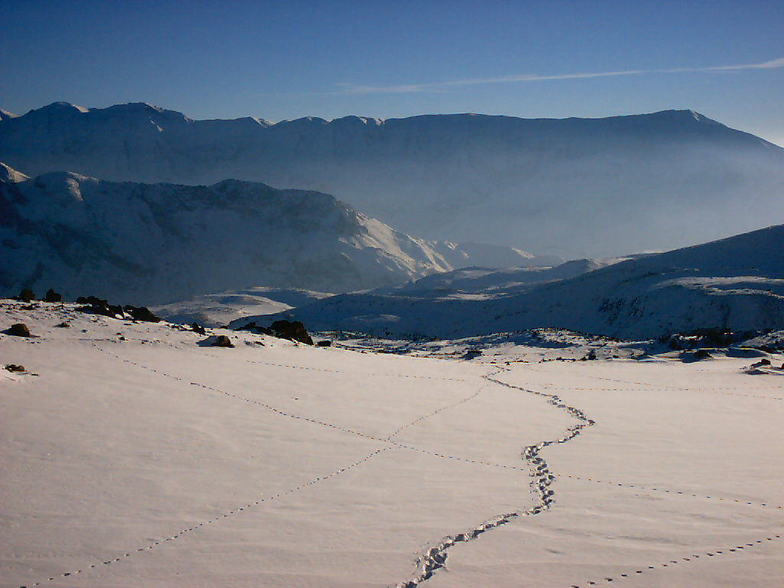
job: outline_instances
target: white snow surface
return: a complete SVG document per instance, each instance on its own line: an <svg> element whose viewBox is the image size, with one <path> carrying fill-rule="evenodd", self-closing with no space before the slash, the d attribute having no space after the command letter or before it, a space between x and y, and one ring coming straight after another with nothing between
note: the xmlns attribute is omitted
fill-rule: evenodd
<svg viewBox="0 0 784 588"><path fill-rule="evenodd" d="M203 295L191 299L153 307L151 311L170 322L179 323L198 323L203 326L212 327L224 326L236 319L251 315L265 315L277 313L327 297L333 294L305 290L279 289L264 287L255 287L242 290Z"/></svg>
<svg viewBox="0 0 784 588"><path fill-rule="evenodd" d="M776 368L750 376L750 359L725 358L685 364L667 355L647 360L552 361L563 349L506 345L469 362L337 348L314 348L264 336L215 330L232 338L235 349L199 347L199 335L167 323L134 323L79 313L70 305L1 301L2 328L24 321L35 338L0 335L2 363L24 364L26 373L0 372L0 504L0 584L5 587L272 586L535 586L539 588L616 584L632 587L770 587L784 584L784 454L781 435L784 400L784 373ZM586 340L583 350L610 343ZM769 356L775 368L784 356Z"/></svg>
<svg viewBox="0 0 784 588"><path fill-rule="evenodd" d="M4 165L0 169L0 293L15 295L24 286L44 291L52 287L70 299L93 294L119 303L162 304L229 289L241 289L259 285L278 288L341 292L392 285L433 273L475 264L473 256L485 263L493 258L502 266L516 259L518 265L536 265L542 260L514 248L470 245L467 250L452 242L431 242L396 231L380 221L356 211L327 194L295 190L277 190L264 184L226 180L210 186L110 182L69 172L52 172L32 179Z"/></svg>
<svg viewBox="0 0 784 588"><path fill-rule="evenodd" d="M350 116L329 121L314 116L271 124L249 116L234 120L193 120L183 114L142 103L87 109L57 102L17 117L0 119L0 159L32 176L63 169L116 181L196 183L212 184L227 177L330 193L354 207L405 232L429 239L497 243L570 257L619 255L634 251L685 246L765 226L784 212L784 149L689 110L670 110L656 113L593 119L529 119L469 114L428 115L384 120Z"/></svg>
<svg viewBox="0 0 784 588"><path fill-rule="evenodd" d="M385 335L392 334L451 338L539 328L560 328L630 339L645 338L705 328L731 329L736 331L784 329L784 224L708 243L659 254L646 255L592 269L590 260L571 262L554 269L499 271L467 270L429 277L403 287L333 297L285 313L318 330L343 330Z"/></svg>

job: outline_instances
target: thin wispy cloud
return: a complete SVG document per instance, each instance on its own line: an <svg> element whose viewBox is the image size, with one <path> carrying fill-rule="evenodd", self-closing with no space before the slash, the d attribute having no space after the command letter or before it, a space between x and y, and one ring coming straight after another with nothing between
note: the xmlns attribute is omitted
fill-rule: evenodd
<svg viewBox="0 0 784 588"><path fill-rule="evenodd" d="M784 57L759 63L693 68L645 69L598 72L586 72L554 75L524 74L485 78L473 78L435 82L404 84L381 86L349 84L338 84L340 89L332 93L339 94L407 93L428 92L437 92L459 87L493 84L518 83L558 80L566 80L658 74L688 73L731 72L746 70L755 70L784 68Z"/></svg>

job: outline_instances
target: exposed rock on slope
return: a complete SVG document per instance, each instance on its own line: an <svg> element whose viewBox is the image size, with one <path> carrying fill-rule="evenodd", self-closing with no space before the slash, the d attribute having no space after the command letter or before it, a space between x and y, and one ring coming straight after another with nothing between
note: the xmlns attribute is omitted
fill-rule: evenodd
<svg viewBox="0 0 784 588"><path fill-rule="evenodd" d="M233 120L192 120L182 114L145 104L125 104L103 109L87 109L61 102L0 121L0 159L33 175L63 169L108 179L151 182L210 183L229 177L328 192L369 214L407 232L428 238L524 245L569 256L601 256L686 245L764 226L773 215L784 215L784 150L755 136L732 129L695 112L685 110L598 119L533 119L465 114L424 116L384 120L352 116L331 121L310 117L275 124L249 117Z"/></svg>

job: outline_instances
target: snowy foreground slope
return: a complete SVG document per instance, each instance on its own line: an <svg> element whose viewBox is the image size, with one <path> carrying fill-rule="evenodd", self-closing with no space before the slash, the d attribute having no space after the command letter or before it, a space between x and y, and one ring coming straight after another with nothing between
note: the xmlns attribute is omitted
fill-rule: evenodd
<svg viewBox="0 0 784 588"><path fill-rule="evenodd" d="M579 269L590 269L586 261L565 263L561 269L513 272L461 272L425 278L409 286L333 297L284 313L318 329L359 331L380 334L403 333L450 338L544 327L554 327L626 338L646 338L703 328L723 328L737 331L784 328L784 224L697 246L635 258L583 273ZM525 276L550 275L555 279L560 271L566 279L532 286L524 281ZM570 279L567 272L574 263L583 264ZM501 283L500 291L492 290Z"/></svg>
<svg viewBox="0 0 784 588"><path fill-rule="evenodd" d="M323 193L294 190L277 190L264 184L226 180L210 186L110 182L67 172L53 172L32 179L0 162L0 295L16 295L22 287L43 291L53 287L71 299L85 294L136 304L159 304L219 291L257 286L342 292L395 284L432 273L494 260L503 265L524 265L540 263L532 254L511 248L447 242L432 242L403 234Z"/></svg>
<svg viewBox="0 0 784 588"><path fill-rule="evenodd" d="M193 120L181 113L141 103L90 109L60 102L0 121L0 160L33 175L65 169L110 180L212 184L227 177L326 192L403 231L431 239L492 242L569 256L603 256L692 244L759 227L784 213L784 149L689 110L670 110L656 113L593 119L532 119L474 114L439 114L387 120L350 116L330 121L315 117L273 123L250 117L233 120Z"/></svg>
<svg viewBox="0 0 784 588"><path fill-rule="evenodd" d="M551 358L562 350L511 348L491 360L453 361L300 346L283 340L228 331L237 348L199 347L199 335L170 324L132 323L76 312L72 306L1 302L2 329L23 320L38 338L0 337L2 363L24 364L29 373L0 372L0 504L0 584L5 587L272 586L480 586L585 587L609 582L630 587L769 587L784 583L784 453L781 448L784 378L771 368L752 376L744 370L754 359L722 359L686 364L666 356L656 360L524 363L525 358ZM769 357L775 367L784 360L780 355Z"/></svg>

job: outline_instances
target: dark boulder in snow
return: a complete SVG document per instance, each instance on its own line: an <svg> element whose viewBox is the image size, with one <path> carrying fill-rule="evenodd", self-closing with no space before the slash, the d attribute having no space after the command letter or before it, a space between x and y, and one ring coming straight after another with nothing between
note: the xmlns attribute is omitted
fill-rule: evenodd
<svg viewBox="0 0 784 588"><path fill-rule="evenodd" d="M77 303L87 305L79 308L80 311L93 314L97 314L113 318L124 318L124 313L122 307L118 305L110 305L107 300L98 298L94 296L89 296L87 297L81 297L77 298Z"/></svg>
<svg viewBox="0 0 784 588"><path fill-rule="evenodd" d="M32 337L31 333L28 327L23 323L18 323L13 325L8 329L6 330L6 334L14 336L27 337Z"/></svg>
<svg viewBox="0 0 784 588"><path fill-rule="evenodd" d="M299 321L277 320L269 327L273 335L277 337L304 343L309 345L313 345L313 341L305 328L303 323Z"/></svg>
<svg viewBox="0 0 784 588"><path fill-rule="evenodd" d="M685 363L690 363L708 359L713 359L713 357L707 350L703 349L698 349L694 351L685 351L680 354L681 361Z"/></svg>
<svg viewBox="0 0 784 588"><path fill-rule="evenodd" d="M729 347L726 352L727 357L738 358L751 358L764 357L768 354L766 352L758 349L753 348L737 347Z"/></svg>
<svg viewBox="0 0 784 588"><path fill-rule="evenodd" d="M20 294L17 296L17 300L25 302L30 302L35 300L35 294L30 288L26 288L21 290Z"/></svg>
<svg viewBox="0 0 784 588"><path fill-rule="evenodd" d="M79 296L76 301L79 304L87 304L104 305L108 305L108 301L94 296Z"/></svg>
<svg viewBox="0 0 784 588"><path fill-rule="evenodd" d="M123 310L132 317L132 319L137 321L160 322L162 319L154 314L146 307L137 307L126 305Z"/></svg>
<svg viewBox="0 0 784 588"><path fill-rule="evenodd" d="M62 295L56 292L52 289L49 289L46 294L43 300L46 302L54 303L55 302L62 302Z"/></svg>
<svg viewBox="0 0 784 588"><path fill-rule="evenodd" d="M235 330L242 331L248 331L257 334L263 334L272 336L276 336L270 328L264 327L257 325L255 321L252 321L242 326L236 327Z"/></svg>
<svg viewBox="0 0 784 588"><path fill-rule="evenodd" d="M198 345L204 347L217 347L234 348L234 344L233 344L228 336L224 335L215 335L211 336L204 340L199 342Z"/></svg>
<svg viewBox="0 0 784 588"><path fill-rule="evenodd" d="M269 327L264 327L257 325L254 320L234 330L244 330L259 334L263 334L285 339L304 343L310 345L315 344L301 321L289 321L284 319L276 321ZM328 346L321 343L320 341L319 346Z"/></svg>

